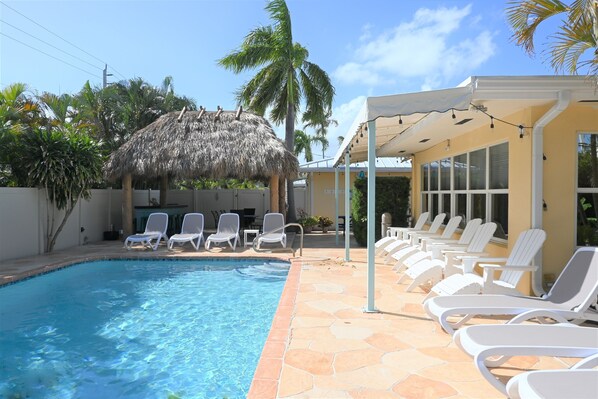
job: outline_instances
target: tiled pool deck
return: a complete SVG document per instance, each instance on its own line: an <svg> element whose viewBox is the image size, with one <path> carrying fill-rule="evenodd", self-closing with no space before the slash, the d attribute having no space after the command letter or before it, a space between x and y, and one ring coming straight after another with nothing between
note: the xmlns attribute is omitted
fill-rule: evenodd
<svg viewBox="0 0 598 399"><path fill-rule="evenodd" d="M421 305L424 292L405 293L405 285L396 285L397 277L389 265L376 264L376 306L380 313L362 313L366 300L366 249L351 249L351 262L343 262L344 249L336 246L334 234L307 234L302 258L292 259L292 266L266 343L248 397L255 399L282 398L376 398L498 398L503 397L482 378L475 368L472 360L461 352L441 329L427 317ZM0 281L4 283L78 261L103 258L240 256L290 258L288 253L259 254L248 248L238 248L234 254L229 250L207 252L203 249L197 252L188 249L169 252L163 247L156 251L125 251L119 242L103 242L55 252L50 255L0 262ZM575 360L526 356L513 359L495 372L502 379L528 369L551 369L568 367Z"/></svg>

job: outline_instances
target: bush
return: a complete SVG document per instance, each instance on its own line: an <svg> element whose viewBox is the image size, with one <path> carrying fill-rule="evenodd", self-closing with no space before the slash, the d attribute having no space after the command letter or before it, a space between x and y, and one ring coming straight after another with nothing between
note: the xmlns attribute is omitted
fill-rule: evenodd
<svg viewBox="0 0 598 399"><path fill-rule="evenodd" d="M387 212L392 215L392 226L407 226L407 212L409 205L410 183L410 179L406 177L376 177L376 184L375 236L377 241L381 236L381 215ZM367 245L367 178L360 178L355 181L352 200L352 218L354 235L359 245L363 246Z"/></svg>
<svg viewBox="0 0 598 399"><path fill-rule="evenodd" d="M307 216L298 220L298 223L302 225L304 227L311 227L315 226L319 224L319 220L317 217L313 216Z"/></svg>
<svg viewBox="0 0 598 399"><path fill-rule="evenodd" d="M320 216L319 219L319 223L318 223L322 228L329 227L333 225L333 220L326 216Z"/></svg>

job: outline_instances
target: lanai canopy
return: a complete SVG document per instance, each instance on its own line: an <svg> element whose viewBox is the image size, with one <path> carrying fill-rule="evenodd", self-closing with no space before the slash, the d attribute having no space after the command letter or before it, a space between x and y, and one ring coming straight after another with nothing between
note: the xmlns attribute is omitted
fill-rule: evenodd
<svg viewBox="0 0 598 399"><path fill-rule="evenodd" d="M522 133L529 134L533 137L532 148L532 228L542 228L542 176L543 127L574 102L594 104L596 100L596 89L585 77L575 76L472 76L455 88L367 98L334 158L334 167L344 164L348 174L348 165L352 162L372 160L378 157L411 157L415 154L470 131L493 122L492 117L497 121L529 106L552 106L535 123L533 127L521 127ZM374 311L374 246L375 216L375 162L368 162L368 296L366 311ZM348 240L347 234L345 259L349 259ZM540 269L533 283L538 286L537 277L541 275ZM346 201L346 214L350 208ZM347 191L349 184L348 178L345 185Z"/></svg>
<svg viewBox="0 0 598 399"><path fill-rule="evenodd" d="M199 111L187 112L172 112L163 116L148 126L138 131L124 144L112 154L105 166L105 176L111 182L122 178L123 186L123 228L126 234L132 233L132 179L161 178L161 205L165 205L166 200L165 193L169 178L232 178L262 180L271 180L271 209L275 211L278 204L278 178L295 178L298 173L298 159L287 150L266 119L251 113L236 111L224 111L208 112L201 107Z"/></svg>

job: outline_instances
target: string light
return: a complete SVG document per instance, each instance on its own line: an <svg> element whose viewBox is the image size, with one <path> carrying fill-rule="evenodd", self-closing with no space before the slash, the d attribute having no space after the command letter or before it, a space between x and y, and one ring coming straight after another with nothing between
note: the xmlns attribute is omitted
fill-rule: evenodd
<svg viewBox="0 0 598 399"><path fill-rule="evenodd" d="M360 137L363 138L363 132L360 132Z"/></svg>
<svg viewBox="0 0 598 399"><path fill-rule="evenodd" d="M525 135L524 129L533 129L533 126L527 126L520 124L516 124L493 116L486 111L485 107L478 106L474 104L470 103L470 106L476 110L476 111L481 112L489 117L491 121L490 128L494 129L494 120L505 124L511 126L518 128L520 133L520 139Z"/></svg>
<svg viewBox="0 0 598 399"><path fill-rule="evenodd" d="M452 111L452 119L456 119L456 115L455 114L454 109L450 110Z"/></svg>
<svg viewBox="0 0 598 399"><path fill-rule="evenodd" d="M399 115L399 124L401 124L402 126L403 123L401 115Z"/></svg>

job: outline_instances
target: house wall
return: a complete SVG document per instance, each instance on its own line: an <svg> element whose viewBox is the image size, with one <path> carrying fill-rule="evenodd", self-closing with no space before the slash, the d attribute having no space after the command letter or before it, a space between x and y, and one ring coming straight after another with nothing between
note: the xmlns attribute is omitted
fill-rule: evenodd
<svg viewBox="0 0 598 399"><path fill-rule="evenodd" d="M548 235L542 251L542 261L543 273L558 276L575 250L576 206L576 196L577 134L581 132L598 132L598 111L590 107L573 104L544 128L544 153L548 159L544 163L544 188L543 197L548 207L543 213L543 227ZM495 122L495 129L490 129L489 125L472 131L451 139L449 152L445 150L445 143L415 154L413 161L413 215L421 214L421 165L436 160L501 143L507 141L509 145L509 236L507 244L493 240L486 250L494 256L507 256L520 233L531 227L532 141L531 129L527 129L524 137L519 139L519 128ZM531 126L551 108L547 106L528 108L503 118L513 123ZM528 272L522 279L518 288L525 293L531 293L531 277Z"/></svg>
<svg viewBox="0 0 598 399"><path fill-rule="evenodd" d="M311 172L308 181L308 188L309 206L304 210L311 215L324 216L329 216L334 222L335 212L335 197L334 193L335 187L335 176L334 172ZM345 176L344 169L339 170L339 215L345 215ZM394 176L403 176L411 178L411 172L380 172L376 174L377 177ZM353 171L350 175L350 186L352 187L354 182L359 175Z"/></svg>
<svg viewBox="0 0 598 399"><path fill-rule="evenodd" d="M543 251L543 270L545 274L552 274L557 277L576 248L576 210L577 200L576 196L577 174L577 141L579 133L598 133L598 109L587 106L573 104L544 129L544 153L546 157L544 163L544 190L543 197L547 206L543 214L544 227L547 232L547 239Z"/></svg>

